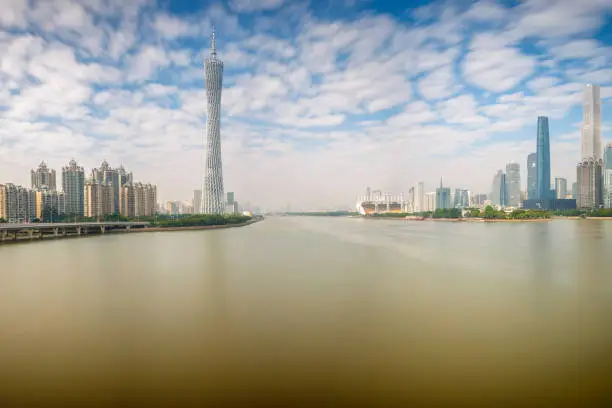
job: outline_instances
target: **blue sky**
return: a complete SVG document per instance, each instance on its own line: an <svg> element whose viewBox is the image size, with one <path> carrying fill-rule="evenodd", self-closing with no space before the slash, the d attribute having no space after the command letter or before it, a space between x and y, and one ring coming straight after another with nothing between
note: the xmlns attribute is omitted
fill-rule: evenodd
<svg viewBox="0 0 612 408"><path fill-rule="evenodd" d="M612 2L604 0L444 1L440 2L352 0L306 1L291 0L171 1L68 0L50 1L4 0L0 18L0 181L28 185L30 169L44 159L58 171L73 157L89 171L104 159L113 165L123 164L134 172L135 179L158 184L160 200L187 200L201 180L206 97L201 62L208 52L211 21L216 25L218 51L225 64L222 122L222 147L226 190L236 192L236 198L258 203L272 209L290 203L293 209L347 206L368 187L402 193L421 180L432 191L442 176L448 185L488 193L494 173L511 160L521 164L524 187L526 154L535 150L536 117L550 116L552 175L574 181L579 152L582 89L587 82L602 85L604 142L612 142Z"/></svg>

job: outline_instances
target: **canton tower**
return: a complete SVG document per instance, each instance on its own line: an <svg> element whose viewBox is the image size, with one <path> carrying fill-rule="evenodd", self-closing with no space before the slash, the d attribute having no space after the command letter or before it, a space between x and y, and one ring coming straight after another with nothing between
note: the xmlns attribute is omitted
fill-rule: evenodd
<svg viewBox="0 0 612 408"><path fill-rule="evenodd" d="M206 214L224 214L225 210L223 177L222 170L221 147L220 124L221 102L223 63L217 56L215 46L215 34L213 25L212 34L212 43L209 57L205 61L205 84L207 100L206 143L204 177L202 190L201 213Z"/></svg>

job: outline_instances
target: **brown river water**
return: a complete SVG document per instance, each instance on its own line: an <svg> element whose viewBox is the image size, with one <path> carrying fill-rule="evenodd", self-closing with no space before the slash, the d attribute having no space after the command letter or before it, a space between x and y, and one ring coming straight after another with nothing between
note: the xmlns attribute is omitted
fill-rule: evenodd
<svg viewBox="0 0 612 408"><path fill-rule="evenodd" d="M443 406L456 407L545 406L604 407L612 398L612 271L612 220L555 220L550 222L495 224L371 220L327 217L271 217L248 227L219 230L120 234L0 246L0 406L79 406L86 407L131 406L309 406Z"/></svg>

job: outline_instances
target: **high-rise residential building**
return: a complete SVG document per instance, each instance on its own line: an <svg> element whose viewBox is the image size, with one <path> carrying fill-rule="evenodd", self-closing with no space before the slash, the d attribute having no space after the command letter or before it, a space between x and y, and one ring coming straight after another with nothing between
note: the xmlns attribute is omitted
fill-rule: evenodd
<svg viewBox="0 0 612 408"><path fill-rule="evenodd" d="M520 166L518 163L511 162L506 165L506 179L507 201L506 205L510 207L519 208L521 201L521 189Z"/></svg>
<svg viewBox="0 0 612 408"><path fill-rule="evenodd" d="M415 195L415 212L420 212L424 211L424 197L425 193L424 188L424 182L420 181L422 182L418 182Z"/></svg>
<svg viewBox="0 0 612 408"><path fill-rule="evenodd" d="M139 217L145 217L152 216L156 213L157 205L157 190L155 185L139 183L133 184L134 190L134 216Z"/></svg>
<svg viewBox="0 0 612 408"><path fill-rule="evenodd" d="M32 190L34 198L35 206L35 217L44 222L52 222L60 216L66 214L66 208L67 202L65 193L47 189Z"/></svg>
<svg viewBox="0 0 612 408"><path fill-rule="evenodd" d="M537 131L536 172L537 176L536 181L536 199L541 200L545 200L550 199L551 175L550 174L550 153L549 130L549 126L548 117L540 116L537 123Z"/></svg>
<svg viewBox="0 0 612 408"><path fill-rule="evenodd" d="M166 212L171 215L177 215L182 213L181 209L182 203L179 201L169 201L167 202L166 203Z"/></svg>
<svg viewBox="0 0 612 408"><path fill-rule="evenodd" d="M535 199L537 195L536 193L537 175L537 153L530 153L527 158L527 195L528 199Z"/></svg>
<svg viewBox="0 0 612 408"><path fill-rule="evenodd" d="M18 223L29 222L36 218L36 210L35 195L33 190L10 183L0 185L0 217L9 223Z"/></svg>
<svg viewBox="0 0 612 408"><path fill-rule="evenodd" d="M479 207L483 206L488 199L487 195L485 194L472 194L470 198L470 206L473 207Z"/></svg>
<svg viewBox="0 0 612 408"><path fill-rule="evenodd" d="M194 213L199 213L201 212L201 208L202 190L194 190L193 198L192 201L192 205Z"/></svg>
<svg viewBox="0 0 612 408"><path fill-rule="evenodd" d="M436 189L436 194L435 209L447 209L451 208L451 190L447 187L443 187L443 182L441 177L440 182L440 187Z"/></svg>
<svg viewBox="0 0 612 408"><path fill-rule="evenodd" d="M44 161L42 161L36 171L31 169L31 189L47 189L52 191L56 190L56 174L55 170L49 169Z"/></svg>
<svg viewBox="0 0 612 408"><path fill-rule="evenodd" d="M73 158L68 164L62 168L62 188L65 195L66 203L66 213L71 215L82 216L84 215L84 198L85 176L84 168L78 165L76 161Z"/></svg>
<svg viewBox="0 0 612 408"><path fill-rule="evenodd" d="M135 216L134 197L134 188L131 182L127 182L120 187L119 200L119 214L124 217L132 218Z"/></svg>
<svg viewBox="0 0 612 408"><path fill-rule="evenodd" d="M87 217L96 218L113 214L117 211L114 206L114 188L112 183L97 182L93 180L89 180L85 182L84 193L84 216Z"/></svg>
<svg viewBox="0 0 612 408"><path fill-rule="evenodd" d="M603 175L604 191L604 195L603 199L605 208L612 208L612 142L606 145L604 152L604 162Z"/></svg>
<svg viewBox="0 0 612 408"><path fill-rule="evenodd" d="M460 188L456 188L455 191L453 199L453 207L456 208L468 208L470 205L470 197L469 190Z"/></svg>
<svg viewBox="0 0 612 408"><path fill-rule="evenodd" d="M567 180L564 178L555 178L555 187L554 189L556 194L556 198L559 199L566 199L567 195Z"/></svg>
<svg viewBox="0 0 612 408"><path fill-rule="evenodd" d="M602 147L601 124L602 116L601 105L600 88L598 85L586 84L583 94L583 120L581 134L581 161L588 160L592 158L596 160L602 159Z"/></svg>
<svg viewBox="0 0 612 408"><path fill-rule="evenodd" d="M577 167L577 178L578 190L577 207L586 209L595 208L599 208L603 203L603 186L602 173L603 161L599 159L590 158L592 159L582 161Z"/></svg>
<svg viewBox="0 0 612 408"><path fill-rule="evenodd" d="M112 186L112 194L113 206L117 211L120 207L119 203L120 197L120 187L127 183L133 183L133 177L132 173L127 171L122 165L118 169L113 169L105 159L99 168L92 170L92 178L94 182L106 184Z"/></svg>
<svg viewBox="0 0 612 408"><path fill-rule="evenodd" d="M206 135L206 142L204 178L202 192L202 213L207 214L223 214L225 210L224 190L222 168L220 124L221 106L222 80L224 66L222 60L217 57L215 45L215 34L213 29L210 55L205 61L205 75L207 102Z"/></svg>

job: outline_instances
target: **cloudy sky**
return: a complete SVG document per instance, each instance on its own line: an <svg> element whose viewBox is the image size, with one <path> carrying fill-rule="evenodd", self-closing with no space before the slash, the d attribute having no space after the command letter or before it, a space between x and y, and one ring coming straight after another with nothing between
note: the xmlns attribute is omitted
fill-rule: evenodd
<svg viewBox="0 0 612 408"><path fill-rule="evenodd" d="M175 0L2 0L0 19L0 181L29 185L29 170L43 160L58 171L73 157L89 171L105 159L112 165L123 164L134 172L135 179L157 184L160 201L189 199L201 182L206 101L202 68L209 47L211 20L216 24L218 53L225 63L222 121L222 149L226 191L236 191L236 198L274 209L290 204L292 209L347 207L368 187L403 193L420 180L432 191L442 176L448 185L488 193L494 173L510 161L521 163L524 184L526 154L535 150L536 116L550 116L552 175L574 181L579 152L582 87L590 82L602 85L604 142L612 142L612 2L606 0L443 1L439 2L388 0L231 0L227 2Z"/></svg>

